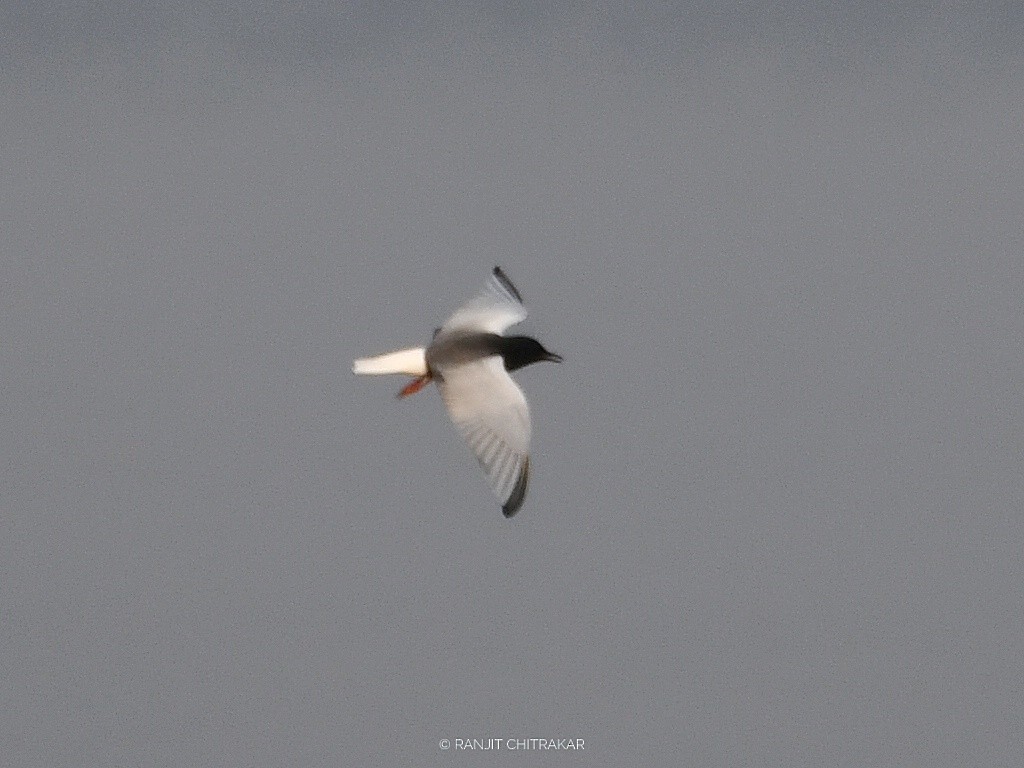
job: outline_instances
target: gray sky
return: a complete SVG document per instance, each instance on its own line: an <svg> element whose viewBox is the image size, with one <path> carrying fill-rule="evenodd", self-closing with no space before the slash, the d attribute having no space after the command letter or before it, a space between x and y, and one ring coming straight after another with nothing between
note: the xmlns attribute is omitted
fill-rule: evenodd
<svg viewBox="0 0 1024 768"><path fill-rule="evenodd" d="M1022 423L1024 243L1024 17L1018 3L980 4L962 15L945 3L644 4L639 8L534 2L494 11L489 4L196 4L4 3L0 10L1 245L0 615L1 751L16 766L620 765L999 766L1022 764L1024 566ZM482 286L495 263L504 266L532 309L526 327L567 362L520 371L534 414L533 483L522 512L507 522L432 390L398 403L399 380L354 378L351 358L427 341L433 328ZM583 738L584 754L441 751L443 738Z"/></svg>

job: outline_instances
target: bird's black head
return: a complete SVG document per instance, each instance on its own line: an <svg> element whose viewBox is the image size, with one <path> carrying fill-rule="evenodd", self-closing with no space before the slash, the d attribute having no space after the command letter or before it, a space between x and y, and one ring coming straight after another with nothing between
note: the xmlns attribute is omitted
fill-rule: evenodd
<svg viewBox="0 0 1024 768"><path fill-rule="evenodd" d="M562 362L562 357L545 349L535 338L523 336L516 336L512 337L500 337L500 350L506 370L511 372L528 365L541 361Z"/></svg>

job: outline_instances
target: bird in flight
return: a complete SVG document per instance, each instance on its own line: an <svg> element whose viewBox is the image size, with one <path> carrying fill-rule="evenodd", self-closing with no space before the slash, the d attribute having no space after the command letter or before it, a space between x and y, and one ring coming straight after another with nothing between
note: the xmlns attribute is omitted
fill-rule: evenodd
<svg viewBox="0 0 1024 768"><path fill-rule="evenodd" d="M542 361L562 362L562 357L547 350L533 337L503 335L507 329L523 321L528 316L519 292L500 268L496 266L483 292L460 308L438 329L427 347L410 348L354 361L353 370L356 374L405 374L415 378L397 394L403 398L419 391L432 381L436 382L451 419L471 448L482 467L506 517L511 518L522 506L528 485L531 423L528 405L522 391L508 373L530 364Z"/></svg>

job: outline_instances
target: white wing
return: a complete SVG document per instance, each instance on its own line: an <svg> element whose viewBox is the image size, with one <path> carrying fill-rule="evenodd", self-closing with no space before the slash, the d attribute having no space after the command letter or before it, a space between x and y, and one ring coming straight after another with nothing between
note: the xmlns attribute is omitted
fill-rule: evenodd
<svg viewBox="0 0 1024 768"><path fill-rule="evenodd" d="M499 267L495 267L483 292L456 311L442 326L441 331L446 332L453 330L472 330L501 334L509 327L523 321L528 315L517 290Z"/></svg>
<svg viewBox="0 0 1024 768"><path fill-rule="evenodd" d="M490 485L501 503L504 515L509 518L518 511L525 497L529 473L529 447L531 427L528 405L522 392L505 370L501 356L491 356L477 361L446 367L438 381L439 388L452 420L470 446L487 475Z"/></svg>

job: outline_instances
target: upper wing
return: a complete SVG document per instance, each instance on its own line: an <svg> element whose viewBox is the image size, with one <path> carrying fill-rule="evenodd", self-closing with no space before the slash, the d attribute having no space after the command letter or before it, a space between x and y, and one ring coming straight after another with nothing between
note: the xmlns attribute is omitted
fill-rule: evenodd
<svg viewBox="0 0 1024 768"><path fill-rule="evenodd" d="M452 420L470 446L487 475L490 485L501 503L506 518L514 515L522 505L526 493L529 474L529 447L531 427L528 405L522 392L505 370L500 355L448 367L443 370L438 386Z"/></svg>
<svg viewBox="0 0 1024 768"><path fill-rule="evenodd" d="M501 334L509 327L523 321L528 314L515 287L499 267L495 267L483 292L456 311L442 326L441 331L462 330L480 331Z"/></svg>

